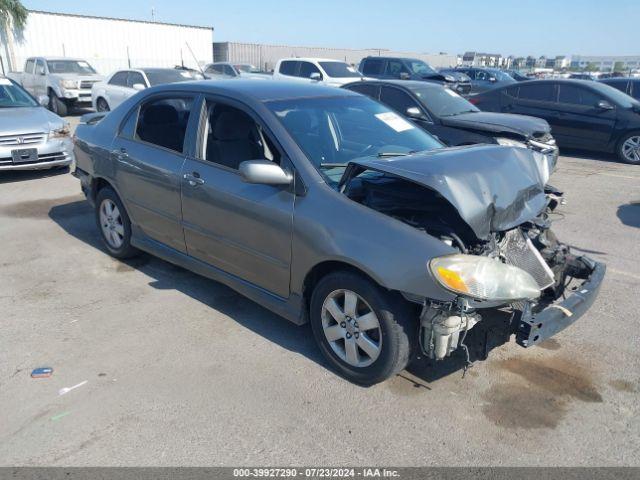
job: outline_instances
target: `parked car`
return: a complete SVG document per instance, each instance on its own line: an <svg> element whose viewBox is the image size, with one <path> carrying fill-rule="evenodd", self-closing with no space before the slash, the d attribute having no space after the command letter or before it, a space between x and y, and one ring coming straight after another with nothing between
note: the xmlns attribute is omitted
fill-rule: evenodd
<svg viewBox="0 0 640 480"><path fill-rule="evenodd" d="M216 62L205 66L204 71L205 75L210 79L231 78L241 77L246 78L268 79L270 78L269 74L262 72L255 66L248 64L235 64L228 62Z"/></svg>
<svg viewBox="0 0 640 480"><path fill-rule="evenodd" d="M596 79L593 75L584 73L573 73L568 76L568 79L580 80L584 80L595 81Z"/></svg>
<svg viewBox="0 0 640 480"><path fill-rule="evenodd" d="M286 81L290 82L293 81L305 83L315 83L333 86L340 86L346 83L350 83L357 79L362 79L362 75L353 67L346 63L338 60L314 58L286 58L278 61L274 70L273 77L276 80Z"/></svg>
<svg viewBox="0 0 640 480"><path fill-rule="evenodd" d="M76 130L77 177L87 198L94 205L97 226L107 251L116 258L127 258L143 250L221 282L299 325L310 320L314 337L329 363L348 379L361 384L379 383L403 369L419 350L433 359L443 359L465 342L466 332L488 315L497 314L507 332L516 331L518 344L530 348L576 321L593 303L606 268L582 255L575 255L549 231L548 200L535 154L528 149L489 145L443 149L441 143L384 105L348 90L291 82L260 82L240 80L231 82L193 82L149 88L109 114L88 114ZM564 288L573 277L579 285L577 293Z"/></svg>
<svg viewBox="0 0 640 480"><path fill-rule="evenodd" d="M103 82L99 82L94 84L91 91L92 105L94 109L100 112L104 112L109 111L115 108L125 100L136 93L149 87L166 83L182 82L186 81L193 80L193 73L181 69L169 68L143 68L141 69L128 69L115 71Z"/></svg>
<svg viewBox="0 0 640 480"><path fill-rule="evenodd" d="M14 81L4 77L0 77L0 171L48 169L56 167L68 167L73 161L73 155L69 124L55 114L47 110L43 105L47 105L49 98L45 95L41 95L37 100Z"/></svg>
<svg viewBox="0 0 640 480"><path fill-rule="evenodd" d="M392 57L367 57L362 59L359 68L360 72L367 77L377 79L392 79L425 81L432 82L447 86L458 93L466 94L471 90L471 85L469 79L465 77L457 77L459 72L454 71L451 73L442 71L438 72L425 62L419 59Z"/></svg>
<svg viewBox="0 0 640 480"><path fill-rule="evenodd" d="M531 80L531 78L517 70L505 70L505 72L515 80L519 82L522 81L526 81Z"/></svg>
<svg viewBox="0 0 640 480"><path fill-rule="evenodd" d="M632 77L624 77L620 78L609 78L601 80L600 81L605 84L617 89L639 101L640 101L640 78Z"/></svg>
<svg viewBox="0 0 640 480"><path fill-rule="evenodd" d="M471 94L475 94L501 86L512 84L517 82L510 75L498 69L490 68L468 68L447 69L442 69L441 72L445 74L451 74L454 72L461 72L467 75L470 79L470 90L466 93Z"/></svg>
<svg viewBox="0 0 640 480"><path fill-rule="evenodd" d="M528 116L481 111L467 100L449 89L435 84L413 81L387 80L389 81L365 81L345 85L344 88L366 95L388 106L411 120L449 146L456 146L483 143L507 145L528 148L548 156L550 171L554 169L557 162L558 150L547 122L541 119Z"/></svg>
<svg viewBox="0 0 640 480"><path fill-rule="evenodd" d="M483 111L488 111L523 114L545 119L550 125L558 146L616 153L622 161L640 165L640 102L612 87L600 82L588 82L581 80L557 79L523 82L489 91L470 98L471 102Z"/></svg>
<svg viewBox="0 0 640 480"><path fill-rule="evenodd" d="M100 82L102 78L88 62L80 58L57 57L31 57L26 60L23 72L19 73L10 73L9 76L20 84L31 94L36 97L43 95L49 96L49 109L60 116L66 116L69 110L75 107L91 107L91 89L94 83Z"/></svg>

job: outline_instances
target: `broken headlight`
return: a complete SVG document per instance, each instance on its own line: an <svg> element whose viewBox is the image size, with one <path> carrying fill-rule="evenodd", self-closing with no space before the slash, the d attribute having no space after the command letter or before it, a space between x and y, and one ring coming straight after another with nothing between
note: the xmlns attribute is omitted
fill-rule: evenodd
<svg viewBox="0 0 640 480"><path fill-rule="evenodd" d="M540 294L540 290L534 278L527 272L517 267L505 264L496 259L479 256L463 254L455 254L432 259L428 264L431 272L440 285L452 292L475 299L497 301L511 301L537 298Z"/></svg>

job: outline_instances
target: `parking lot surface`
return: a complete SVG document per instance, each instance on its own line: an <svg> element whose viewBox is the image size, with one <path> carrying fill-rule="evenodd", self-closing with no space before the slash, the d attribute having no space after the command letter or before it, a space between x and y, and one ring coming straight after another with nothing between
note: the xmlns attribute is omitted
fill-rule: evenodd
<svg viewBox="0 0 640 480"><path fill-rule="evenodd" d="M385 465L408 466L431 465L640 465L640 177L640 167L621 164L607 157L573 153L563 156L551 183L565 191L567 204L559 208L554 230L563 241L608 265L608 273L596 304L579 322L537 348L526 350L511 342L493 350L486 361L478 361L463 379L458 361L446 361L434 366L422 360L391 380L370 388L355 386L331 372L315 347L309 325L299 327L280 318L223 286L147 255L124 263L110 258L101 245L91 208L80 193L76 178L61 172L12 172L0 176L0 412L0 465L174 465L204 466L223 465ZM29 372L35 367L53 367L51 378L32 379Z"/></svg>

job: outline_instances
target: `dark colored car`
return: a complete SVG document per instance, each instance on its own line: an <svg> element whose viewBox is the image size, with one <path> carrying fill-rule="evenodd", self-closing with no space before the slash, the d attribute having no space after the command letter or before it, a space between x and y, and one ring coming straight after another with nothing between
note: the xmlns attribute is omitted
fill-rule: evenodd
<svg viewBox="0 0 640 480"><path fill-rule="evenodd" d="M448 146L456 146L483 143L488 143L526 147L550 156L550 167L555 166L558 152L548 123L541 119L528 116L481 111L466 99L445 87L424 82L388 80L390 81L366 81L347 84L344 88L366 95L392 108L404 116L409 118L426 131L436 136Z"/></svg>
<svg viewBox="0 0 640 480"><path fill-rule="evenodd" d="M393 79L408 80L427 81L445 85L457 92L463 94L467 94L471 89L471 84L468 78L456 78L456 76L451 74L438 72L425 62L419 59L390 57L366 57L361 60L359 68L360 72L366 77L378 79Z"/></svg>
<svg viewBox="0 0 640 480"><path fill-rule="evenodd" d="M549 208L540 156L527 149L489 145L445 149L436 139L379 102L347 90L322 85L240 79L236 81L204 81L165 85L141 91L108 114L89 114L75 130L76 175L87 198L94 205L96 225L106 251L116 258L128 258L142 250L226 284L298 325L310 321L314 338L330 364L347 378L362 385L379 382L402 370L418 353L441 361L459 348L466 349L465 339L488 350L514 335L522 347L534 346L575 322L595 301L606 267L571 251L550 232Z"/></svg>
<svg viewBox="0 0 640 480"><path fill-rule="evenodd" d="M630 77L623 77L621 78L609 78L600 80L600 82L615 88L637 100L640 101L640 78Z"/></svg>
<svg viewBox="0 0 640 480"><path fill-rule="evenodd" d="M517 82L510 75L498 69L490 68L471 68L461 67L463 68L449 69L442 69L441 73L446 74L450 74L454 72L461 72L470 77L471 87L468 93L472 95L501 86L512 84Z"/></svg>
<svg viewBox="0 0 640 480"><path fill-rule="evenodd" d="M594 81L595 77L589 74L581 73L573 73L568 76L568 79Z"/></svg>
<svg viewBox="0 0 640 480"><path fill-rule="evenodd" d="M516 70L505 70L505 72L515 80L519 82L522 81L526 81L531 80L531 78L521 73L520 71Z"/></svg>
<svg viewBox="0 0 640 480"><path fill-rule="evenodd" d="M559 146L589 150L616 153L622 161L634 164L640 164L640 102L612 87L603 83L568 79L566 80L536 80L496 89L473 97L469 100L481 110L529 115L544 119L550 124L554 136Z"/></svg>

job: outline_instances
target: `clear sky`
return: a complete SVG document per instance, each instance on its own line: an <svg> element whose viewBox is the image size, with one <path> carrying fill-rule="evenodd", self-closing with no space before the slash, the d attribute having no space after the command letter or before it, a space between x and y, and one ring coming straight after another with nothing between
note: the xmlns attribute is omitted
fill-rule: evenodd
<svg viewBox="0 0 640 480"><path fill-rule="evenodd" d="M458 0L454 2L443 0L315 0L54 0L22 0L27 8L59 12L150 20L153 6L157 21L214 26L214 41L223 41L354 48L382 48L429 53L442 52L458 54L468 50L517 55L640 55L640 0Z"/></svg>

